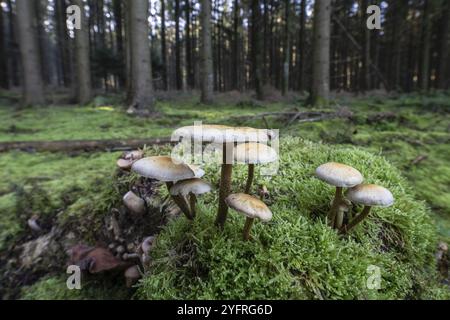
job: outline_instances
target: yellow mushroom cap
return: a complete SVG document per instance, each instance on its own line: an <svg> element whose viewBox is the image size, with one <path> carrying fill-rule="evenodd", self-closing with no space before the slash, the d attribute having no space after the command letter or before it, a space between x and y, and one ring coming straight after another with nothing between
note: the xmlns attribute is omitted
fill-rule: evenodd
<svg viewBox="0 0 450 320"><path fill-rule="evenodd" d="M141 176L154 179L165 182L183 180L198 177L204 174L204 171L195 166L182 163L176 163L171 157L165 156L154 156L141 159L132 164L132 170Z"/></svg>
<svg viewBox="0 0 450 320"><path fill-rule="evenodd" d="M383 187L377 185L371 184L361 184L349 189L346 194L346 197L351 201L355 203L362 204L368 206L375 206L386 207L391 206L394 202L394 198L391 192L387 189Z"/></svg>
<svg viewBox="0 0 450 320"><path fill-rule="evenodd" d="M264 222L269 222L272 218L272 213L265 203L255 197L242 193L238 193L236 194L230 194L225 200L228 206L232 208L238 212L250 218L257 218Z"/></svg>
<svg viewBox="0 0 450 320"><path fill-rule="evenodd" d="M263 164L273 162L277 160L278 156L275 150L269 146L261 143L256 143L243 143L238 145L235 149L234 155L237 163L256 164Z"/></svg>
<svg viewBox="0 0 450 320"><path fill-rule="evenodd" d="M339 187L352 187L359 184L363 182L363 176L359 171L352 167L344 164L333 162L329 162L319 166L316 170L316 176L320 179L334 186Z"/></svg>
<svg viewBox="0 0 450 320"><path fill-rule="evenodd" d="M198 178L192 178L194 179L189 179L181 181L179 181L172 186L170 190L171 195L181 195L185 196L189 194L190 193L197 195L206 193L211 191L212 190L212 186L210 184L203 180Z"/></svg>
<svg viewBox="0 0 450 320"><path fill-rule="evenodd" d="M233 127L222 125L196 125L192 126L187 126L176 129L173 133L174 136L185 138L190 138L196 141L221 143L228 142L247 142L268 141L271 132L269 130L252 128L250 127Z"/></svg>

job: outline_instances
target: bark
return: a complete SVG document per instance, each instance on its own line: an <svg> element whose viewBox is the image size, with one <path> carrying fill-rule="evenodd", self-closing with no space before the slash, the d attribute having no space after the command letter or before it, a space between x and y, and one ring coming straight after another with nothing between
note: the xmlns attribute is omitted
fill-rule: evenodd
<svg viewBox="0 0 450 320"><path fill-rule="evenodd" d="M363 0L362 5L362 17L361 21L362 25L362 30L364 30L364 45L363 62L362 60L363 66L363 90L370 90L371 88L370 70L371 58L371 30L366 27L366 21L367 17L366 14L367 8L369 4L368 0Z"/></svg>
<svg viewBox="0 0 450 320"><path fill-rule="evenodd" d="M23 85L23 103L25 106L34 105L40 105L45 104L43 83L42 79L41 68L39 53L39 46L37 36L37 20L35 14L35 8L32 2L25 0L17 0L16 3L18 23L19 41L23 71L23 76L24 80Z"/></svg>
<svg viewBox="0 0 450 320"><path fill-rule="evenodd" d="M299 89L301 91L305 89L305 58L306 44L305 40L306 28L306 0L301 0L300 15L300 28L298 44L298 60L297 62L299 67L298 71L298 75Z"/></svg>
<svg viewBox="0 0 450 320"><path fill-rule="evenodd" d="M160 145L173 143L170 137L165 138L143 139L120 139L98 140L75 140L53 141L33 141L11 142L0 142L0 152L5 152L13 150L32 151L39 151L37 152L45 151L54 152L77 151L104 150L132 150L137 148L141 148L145 145Z"/></svg>
<svg viewBox="0 0 450 320"><path fill-rule="evenodd" d="M314 28L313 55L313 65L311 99L312 105L326 104L329 98L329 87L330 43L330 29L331 7L331 0L316 0L314 7Z"/></svg>
<svg viewBox="0 0 450 320"><path fill-rule="evenodd" d="M73 3L81 8L81 30L74 29L75 35L75 49L76 71L76 80L77 78L76 88L77 94L76 99L79 104L86 104L90 102L92 98L91 79L90 54L89 43L89 30L85 13L83 1L81 0L74 0Z"/></svg>
<svg viewBox="0 0 450 320"><path fill-rule="evenodd" d="M440 40L439 57L437 74L438 80L437 84L439 89L445 89L448 87L449 79L448 69L449 53L449 45L450 23L450 1L445 1L443 10Z"/></svg>
<svg viewBox="0 0 450 320"><path fill-rule="evenodd" d="M7 0L8 15L9 43L9 59L8 63L11 64L10 74L12 86L20 86L19 67L19 61L20 51L18 45L18 41L16 35L16 16L14 12L11 0Z"/></svg>
<svg viewBox="0 0 450 320"><path fill-rule="evenodd" d="M264 100L263 81L263 76L262 72L263 64L263 59L261 35L261 23L260 0L251 0L251 8L252 12L251 16L252 40L252 55L253 59L252 63L254 76L254 84L256 92L256 98L260 100Z"/></svg>
<svg viewBox="0 0 450 320"><path fill-rule="evenodd" d="M0 87L8 90L9 86L8 73L6 62L7 64L7 58L5 42L4 22L3 15L3 10L1 6L0 9Z"/></svg>
<svg viewBox="0 0 450 320"><path fill-rule="evenodd" d="M175 7L174 11L175 21L175 64L176 82L176 86L177 90L182 90L183 80L182 81L181 59L181 54L180 31L180 26L179 22L180 18L180 0L175 0Z"/></svg>
<svg viewBox="0 0 450 320"><path fill-rule="evenodd" d="M191 18L190 20L191 13L190 0L185 0L185 39L186 43L185 47L187 80L187 86L191 89L195 87L194 70L192 60L192 49L191 26Z"/></svg>
<svg viewBox="0 0 450 320"><path fill-rule="evenodd" d="M162 66L162 74L163 88L164 90L168 90L167 69L167 59L166 38L166 34L165 13L165 0L161 0L161 44Z"/></svg>
<svg viewBox="0 0 450 320"><path fill-rule="evenodd" d="M289 69L290 55L289 22L289 1L291 0L285 0L285 18L284 16L285 21L284 36L283 59L283 68L282 89L282 93L283 97L287 93L289 86Z"/></svg>
<svg viewBox="0 0 450 320"><path fill-rule="evenodd" d="M56 37L56 41L58 49L58 56L60 68L60 84L66 87L70 85L71 81L71 74L70 57L66 19L66 7L65 0L55 0L55 13Z"/></svg>
<svg viewBox="0 0 450 320"><path fill-rule="evenodd" d="M120 60L123 61L125 55L124 52L123 26L122 0L113 0L113 9L115 25L116 47L117 51L117 55ZM125 70L124 66L121 66L118 76L120 88L125 86Z"/></svg>
<svg viewBox="0 0 450 320"><path fill-rule="evenodd" d="M431 14L431 8L432 4L430 0L425 0L424 5L423 19L422 48L421 74L421 89L425 91L429 89L430 65L431 36L431 31L432 29L430 16Z"/></svg>
<svg viewBox="0 0 450 320"><path fill-rule="evenodd" d="M130 26L131 75L131 88L132 92L131 97L131 106L139 113L146 113L153 112L153 104L154 102L151 67L151 56L149 42L149 32L148 19L149 4L147 0L129 0Z"/></svg>
<svg viewBox="0 0 450 320"><path fill-rule="evenodd" d="M239 32L239 0L234 0L233 17L233 54L232 77L232 88L238 91L240 87L239 84L239 74L240 70L239 61L239 43L240 39Z"/></svg>
<svg viewBox="0 0 450 320"><path fill-rule="evenodd" d="M201 47L201 102L207 104L212 103L213 87L212 55L211 38L211 26L210 22L211 18L211 5L210 0L201 0L201 36L202 40Z"/></svg>

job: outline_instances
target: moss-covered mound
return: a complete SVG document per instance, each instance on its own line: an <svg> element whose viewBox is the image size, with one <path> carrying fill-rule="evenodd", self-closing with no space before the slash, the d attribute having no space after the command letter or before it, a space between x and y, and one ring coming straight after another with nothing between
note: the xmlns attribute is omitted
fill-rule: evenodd
<svg viewBox="0 0 450 320"><path fill-rule="evenodd" d="M225 229L221 233L213 225L217 207L217 191L200 198L198 217L193 223L182 217L169 223L159 235L156 247L153 252L153 265L140 283L136 294L138 298L155 299L330 299L391 299L435 297L448 293L433 286L435 274L433 259L435 236L427 210L423 203L413 199L411 190L398 171L383 158L355 148L338 148L307 142L293 138L284 138L280 143L281 160L278 174L270 178L258 177L256 185L266 184L270 193L269 205L275 217L269 224L256 223L252 229L253 240L243 243L241 233L244 222L243 217L230 210ZM363 173L366 182L379 184L390 189L396 199L394 206L383 209L375 209L369 218L354 230L350 236L339 236L325 224L325 218L334 189L313 177L316 166L329 161L343 162L356 168ZM234 191L241 191L244 187L246 170L245 166L236 166L233 175ZM381 289L368 289L367 282L371 280L371 265L381 268ZM205 177L217 185L220 169L216 166L208 166Z"/></svg>

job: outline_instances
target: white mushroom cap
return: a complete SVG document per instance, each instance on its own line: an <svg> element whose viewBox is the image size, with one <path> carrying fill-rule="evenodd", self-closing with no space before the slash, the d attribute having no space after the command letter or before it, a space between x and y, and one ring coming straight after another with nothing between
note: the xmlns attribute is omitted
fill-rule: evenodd
<svg viewBox="0 0 450 320"><path fill-rule="evenodd" d="M165 156L154 156L141 159L132 164L132 170L138 174L145 177L159 180L165 182L183 180L192 178L197 177L202 175L203 171L197 167L188 165L183 163L175 163L171 157Z"/></svg>
<svg viewBox="0 0 450 320"><path fill-rule="evenodd" d="M362 204L366 206L377 206L386 207L391 206L394 202L394 198L391 192L387 189L383 187L377 185L371 184L362 184L351 188L347 191L346 196L349 200L355 203Z"/></svg>
<svg viewBox="0 0 450 320"><path fill-rule="evenodd" d="M339 187L344 187L348 188L362 183L363 179L362 175L359 171L352 167L344 164L334 162L330 162L320 165L316 170L316 176L320 179L334 186Z"/></svg>
<svg viewBox="0 0 450 320"><path fill-rule="evenodd" d="M145 213L145 201L141 198L131 191L130 191L125 194L123 198L123 202L128 209L134 213L138 214L142 214Z"/></svg>
<svg viewBox="0 0 450 320"><path fill-rule="evenodd" d="M230 194L225 200L228 206L232 208L238 212L250 218L257 218L264 222L269 222L272 218L272 213L265 203L260 200L259 199L244 193L239 193L235 194Z"/></svg>
<svg viewBox="0 0 450 320"><path fill-rule="evenodd" d="M203 180L198 178L192 178L194 179L189 179L181 181L178 182L171 187L170 191L171 195L181 195L185 196L189 194L190 193L192 193L196 195L203 194L211 191L212 190L212 186L210 184Z"/></svg>
<svg viewBox="0 0 450 320"><path fill-rule="evenodd" d="M172 136L187 138L191 138L195 141L210 142L220 143L227 142L247 142L268 141L269 137L272 133L268 130L262 129L257 129L249 127L233 127L221 125L195 125L193 126L187 126L179 128L174 131Z"/></svg>
<svg viewBox="0 0 450 320"><path fill-rule="evenodd" d="M278 156L275 150L269 146L261 143L256 143L243 143L238 145L235 149L234 155L237 163L256 164L263 164L273 162L277 160Z"/></svg>
<svg viewBox="0 0 450 320"><path fill-rule="evenodd" d="M119 168L125 170L129 170L131 167L134 161L125 159L119 158L116 163Z"/></svg>

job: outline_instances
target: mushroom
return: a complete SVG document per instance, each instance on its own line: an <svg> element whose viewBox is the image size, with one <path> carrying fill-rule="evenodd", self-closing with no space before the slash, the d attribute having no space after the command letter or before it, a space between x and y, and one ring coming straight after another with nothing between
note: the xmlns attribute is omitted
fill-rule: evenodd
<svg viewBox="0 0 450 320"><path fill-rule="evenodd" d="M348 204L343 197L342 189L345 188L353 187L363 182L363 176L359 171L352 167L344 164L333 162L329 162L319 166L316 170L316 176L321 180L336 187L335 196L328 215L328 222L331 227L336 227L336 221L343 221L343 208ZM339 219L336 218L339 213Z"/></svg>
<svg viewBox="0 0 450 320"><path fill-rule="evenodd" d="M131 160L119 158L116 163L119 168L123 170L128 170L132 167L133 161Z"/></svg>
<svg viewBox="0 0 450 320"><path fill-rule="evenodd" d="M276 161L279 158L275 150L269 146L265 144L252 142L253 143L243 143L238 145L235 149L235 159L237 163L241 163L248 164L248 173L246 185L245 189L245 193L249 194L252 184L254 176L254 168L255 164L264 164Z"/></svg>
<svg viewBox="0 0 450 320"><path fill-rule="evenodd" d="M346 196L349 200L355 203L364 205L362 212L351 220L347 225L341 227L340 232L343 233L347 233L368 216L370 212L372 206L387 207L391 206L394 202L394 198L391 192L387 189L383 187L377 185L371 184L362 184L352 188L347 191Z"/></svg>
<svg viewBox="0 0 450 320"><path fill-rule="evenodd" d="M146 211L146 205L144 200L131 191L129 191L124 195L123 200L124 205L132 212L139 215L143 215Z"/></svg>
<svg viewBox="0 0 450 320"><path fill-rule="evenodd" d="M246 217L246 220L243 231L243 239L247 241L250 237L250 230L254 221L256 218L264 222L269 222L272 218L272 213L265 203L257 198L247 194L243 193L239 193L235 194L230 194L226 199L226 203L227 205Z"/></svg>
<svg viewBox="0 0 450 320"><path fill-rule="evenodd" d="M222 144L222 162L219 195L219 202L218 211L215 223L222 229L225 223L228 211L228 207L224 199L230 194L231 184L234 145L235 143L268 141L270 135L266 130L247 127L232 127L220 125L195 125L180 128L174 131L173 136L175 136L192 139L194 141L208 142Z"/></svg>
<svg viewBox="0 0 450 320"><path fill-rule="evenodd" d="M175 163L172 158L167 156L155 156L151 157L143 158L132 164L132 171L144 177L158 180L166 183L167 189L170 191L174 181L189 179L203 176L204 171L195 166L182 163ZM188 219L193 219L190 215L188 206L184 198L177 196L172 196L173 200L177 204Z"/></svg>
<svg viewBox="0 0 450 320"><path fill-rule="evenodd" d="M141 277L141 273L138 266L136 265L134 265L130 267L125 270L124 275L126 279L126 285L128 288L133 286Z"/></svg>
<svg viewBox="0 0 450 320"><path fill-rule="evenodd" d="M210 184L203 180L198 178L189 179L180 181L176 183L171 187L170 191L171 195L185 197L189 196L190 211L190 215L194 218L196 214L196 196L202 194L210 192L212 188Z"/></svg>

